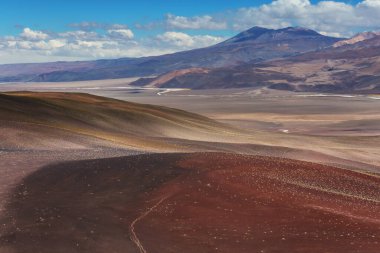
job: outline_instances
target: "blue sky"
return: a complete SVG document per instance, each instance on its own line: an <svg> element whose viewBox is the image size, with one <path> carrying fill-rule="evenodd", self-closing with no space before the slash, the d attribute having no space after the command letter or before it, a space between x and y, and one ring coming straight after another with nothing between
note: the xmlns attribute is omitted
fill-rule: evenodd
<svg viewBox="0 0 380 253"><path fill-rule="evenodd" d="M79 23L85 21L94 21L104 23L123 23L131 25L148 21L153 22L162 18L165 14L170 13L183 16L192 16L219 13L244 7L252 7L273 2L269 0L204 0L200 1L162 0L140 0L136 1L120 0L58 0L54 1L48 0L2 0L0 4L0 14L1 18L0 27L0 35L16 35L19 31L21 26L33 27L35 29L62 31L66 30L69 23ZM339 1L347 3L354 4L359 2L359 0L354 1ZM316 3L320 1L310 1Z"/></svg>
<svg viewBox="0 0 380 253"><path fill-rule="evenodd" d="M360 31L380 30L380 0L325 1L295 0L218 0L187 1L173 0L141 0L137 1L117 0L59 0L53 1L33 0L1 0L0 5L0 63L51 61L60 60L82 60L102 58L133 57L162 54L212 45L253 26L261 26L271 28L279 28L287 26L303 26L330 36L349 37Z"/></svg>
<svg viewBox="0 0 380 253"><path fill-rule="evenodd" d="M137 1L113 0L106 1L102 0L67 0L63 1L35 0L15 0L11 1L3 0L0 5L0 13L2 21L0 24L0 34L5 35L14 35L18 33L21 26L33 27L35 29L43 29L59 31L67 30L68 23L78 23L86 21L94 21L102 23L120 23L132 25L138 23L153 22L160 19L169 13L184 16L192 16L216 13L248 6L255 6L270 2L263 0L254 1L250 0L240 0L236 1L232 0L178 1L172 0L141 0Z"/></svg>

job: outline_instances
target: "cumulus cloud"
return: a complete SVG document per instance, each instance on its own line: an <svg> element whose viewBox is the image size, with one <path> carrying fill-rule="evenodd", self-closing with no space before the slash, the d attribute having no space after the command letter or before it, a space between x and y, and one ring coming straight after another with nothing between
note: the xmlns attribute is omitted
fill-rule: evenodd
<svg viewBox="0 0 380 253"><path fill-rule="evenodd" d="M224 38L207 35L198 35L192 36L185 33L175 32L168 32L146 38L135 39L133 31L117 25L110 26L112 29L98 31L80 30L67 31L59 33L49 32L49 34L27 28L23 29L21 33L17 36L12 36L0 37L0 63L31 62L61 60L86 60L102 58L137 57L157 55L171 53L178 51L207 46L220 42Z"/></svg>
<svg viewBox="0 0 380 253"><path fill-rule="evenodd" d="M166 23L169 28L174 29L196 29L217 30L222 30L227 28L227 22L223 21L216 21L213 17L208 15L202 16L189 17L177 16L170 14L169 13L166 17Z"/></svg>
<svg viewBox="0 0 380 253"><path fill-rule="evenodd" d="M129 29L110 29L112 30L108 30L108 33L111 37L123 39L132 39L134 36L133 32Z"/></svg>
<svg viewBox="0 0 380 253"><path fill-rule="evenodd" d="M81 40L91 40L98 39L99 35L95 32L94 32L78 30L76 31L69 31L57 34L60 36L60 37Z"/></svg>
<svg viewBox="0 0 380 253"><path fill-rule="evenodd" d="M223 41L223 37L218 37L207 35L198 35L192 36L182 32L165 32L165 33L157 36L158 40L169 44L183 49L187 49L201 47L209 46L217 43Z"/></svg>
<svg viewBox="0 0 380 253"><path fill-rule="evenodd" d="M199 16L187 17L170 14L167 15L161 25L173 31L184 30L229 30L242 31L254 26L259 26L276 29L291 26L300 26L309 28L330 36L351 36L358 32L372 30L380 30L380 0L363 0L355 5L338 1L327 0L313 3L309 0L273 0L272 2L258 6L242 8L221 13ZM147 25L140 25L141 28L147 27L152 28L158 27L151 23Z"/></svg>
<svg viewBox="0 0 380 253"><path fill-rule="evenodd" d="M380 1L378 0L366 0L362 2L357 5L362 6L373 7L380 8Z"/></svg>
<svg viewBox="0 0 380 253"><path fill-rule="evenodd" d="M187 34L180 32L165 32L164 34L160 35L157 36L158 40L166 42L176 46L183 47L190 47L194 42L191 36Z"/></svg>
<svg viewBox="0 0 380 253"><path fill-rule="evenodd" d="M243 30L253 26L262 26L272 28L279 28L287 26L301 26L317 30L319 32L331 35L350 36L357 32L365 30L376 30L380 28L380 0L365 0L355 5L333 1L323 1L313 4L308 0L275 0L269 4L265 4L258 7L251 7L238 9L232 15L231 21L233 30Z"/></svg>
<svg viewBox="0 0 380 253"><path fill-rule="evenodd" d="M124 24L112 24L95 22L91 22L85 21L86 22L74 23L69 24L69 27L74 28L80 30L86 31L90 31L98 29L108 30L111 29L128 29L128 25Z"/></svg>
<svg viewBox="0 0 380 253"><path fill-rule="evenodd" d="M48 34L44 33L40 31L33 30L29 28L24 28L22 33L20 34L21 36L22 37L29 40L42 40L48 38Z"/></svg>

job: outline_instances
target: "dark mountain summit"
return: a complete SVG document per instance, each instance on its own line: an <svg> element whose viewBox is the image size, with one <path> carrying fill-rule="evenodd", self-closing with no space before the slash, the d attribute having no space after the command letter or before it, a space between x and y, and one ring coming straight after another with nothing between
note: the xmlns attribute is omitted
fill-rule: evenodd
<svg viewBox="0 0 380 253"><path fill-rule="evenodd" d="M312 30L300 27L290 27L276 30L274 29L269 29L256 26L239 34L232 38L226 41L221 43L220 45L235 43L254 42L259 43L276 41L287 40L294 40L302 38L303 39L309 38L320 39L323 41L329 42L332 40L336 40L336 38L333 38L322 35Z"/></svg>
<svg viewBox="0 0 380 253"><path fill-rule="evenodd" d="M273 30L260 27L258 27L256 26L243 32L221 43L222 44L235 43L239 43L247 41L255 40L256 39L262 35L268 32Z"/></svg>

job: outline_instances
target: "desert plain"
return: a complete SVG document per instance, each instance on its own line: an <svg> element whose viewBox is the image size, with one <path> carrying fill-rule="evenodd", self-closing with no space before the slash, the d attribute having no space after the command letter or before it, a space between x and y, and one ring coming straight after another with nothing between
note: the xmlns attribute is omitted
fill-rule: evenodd
<svg viewBox="0 0 380 253"><path fill-rule="evenodd" d="M349 95L279 91L264 88L252 89L196 90L134 87L129 84L136 79L116 79L111 80L57 83L9 83L0 85L0 173L0 252L8 253L29 252L77 252L320 252L378 252L380 245L380 95Z"/></svg>

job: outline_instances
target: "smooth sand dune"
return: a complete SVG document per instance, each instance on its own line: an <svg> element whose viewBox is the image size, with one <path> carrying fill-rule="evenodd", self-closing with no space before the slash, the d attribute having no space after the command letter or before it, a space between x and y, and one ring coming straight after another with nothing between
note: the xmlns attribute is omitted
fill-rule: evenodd
<svg viewBox="0 0 380 253"><path fill-rule="evenodd" d="M323 252L346 253L355 252L378 253L380 241L380 180L378 176L358 173L332 167L292 160L218 153L190 154L157 154L64 163L45 167L27 177L14 191L6 208L7 215L1 220L2 228L0 248L4 252L51 252L53 247L55 252L182 252L186 253L199 252Z"/></svg>

